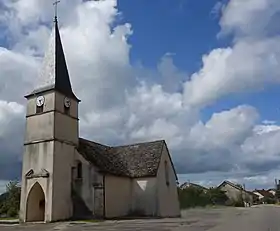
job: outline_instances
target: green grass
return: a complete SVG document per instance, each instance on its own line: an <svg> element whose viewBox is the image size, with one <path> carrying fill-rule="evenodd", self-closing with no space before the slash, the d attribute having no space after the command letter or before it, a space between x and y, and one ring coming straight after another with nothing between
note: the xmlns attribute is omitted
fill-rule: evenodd
<svg viewBox="0 0 280 231"><path fill-rule="evenodd" d="M1 220L6 221L19 219L17 218L0 218L0 222Z"/></svg>

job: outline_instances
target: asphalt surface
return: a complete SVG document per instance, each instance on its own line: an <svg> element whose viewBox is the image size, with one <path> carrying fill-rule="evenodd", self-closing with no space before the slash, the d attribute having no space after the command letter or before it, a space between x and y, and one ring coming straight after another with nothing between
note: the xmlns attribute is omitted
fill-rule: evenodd
<svg viewBox="0 0 280 231"><path fill-rule="evenodd" d="M280 231L280 207L266 205L264 206L260 206L248 208L227 208L205 209L195 209L184 211L182 213L182 218L168 219L125 220L121 221L108 221L96 223L76 222L55 223L49 224L32 224L20 225L16 224L10 225L0 225L0 231L17 231L21 230L25 231L29 230L33 231L50 231L54 230L73 231L95 230L120 231L169 231L180 231L184 230L191 231L266 231Z"/></svg>

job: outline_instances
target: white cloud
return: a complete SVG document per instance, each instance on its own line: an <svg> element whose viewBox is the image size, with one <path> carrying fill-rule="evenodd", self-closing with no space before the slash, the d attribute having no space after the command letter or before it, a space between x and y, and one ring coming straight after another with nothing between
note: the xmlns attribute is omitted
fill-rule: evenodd
<svg viewBox="0 0 280 231"><path fill-rule="evenodd" d="M18 117L22 116L24 112L24 107L21 105L15 102L10 102L0 101L0 125L1 129L0 133L0 137L3 137L6 133L10 131L11 123L15 118L18 119Z"/></svg>
<svg viewBox="0 0 280 231"><path fill-rule="evenodd" d="M268 84L280 82L278 71L280 62L280 41L279 36L275 38L267 38L262 40L246 39L241 40L235 44L232 48L221 48L213 50L207 55L203 57L203 66L201 70L191 76L191 81L185 83L185 100L186 104L205 106L214 102L222 97L232 93L247 91L252 91L257 89L261 89Z"/></svg>
<svg viewBox="0 0 280 231"><path fill-rule="evenodd" d="M269 84L274 83L278 84L280 80L278 72L280 61L280 40L277 26L279 21L280 3L278 0L250 0L246 1L240 0L232 0L226 5L222 6L219 3L218 7L222 9L222 16L220 22L221 30L220 35L225 35L232 32L233 38L233 43L232 47L214 49L208 54L203 56L202 63L202 68L191 76L191 81L185 83L185 101L187 104L204 106L212 103L224 96L233 93L245 91L251 91L262 88Z"/></svg>
<svg viewBox="0 0 280 231"><path fill-rule="evenodd" d="M0 100L16 101L23 102L23 97L27 92L27 90L30 86L34 80L34 76L36 75L37 71L38 63L34 57L11 51L5 48L0 48L0 65L1 67L0 71L1 75L0 84Z"/></svg>
<svg viewBox="0 0 280 231"><path fill-rule="evenodd" d="M224 111L220 113L213 114L210 120L205 124L201 123L201 122L192 127L190 134L190 140L193 145L197 145L200 149L204 148L205 150L222 147L223 148L227 147L229 149L234 147L229 146L234 146L242 143L246 137L250 136L255 123L257 118L258 118L258 114L254 108L247 106L239 106L228 111Z"/></svg>
<svg viewBox="0 0 280 231"><path fill-rule="evenodd" d="M0 195L6 191L6 186L8 182L6 181L4 181L0 180Z"/></svg>
<svg viewBox="0 0 280 231"><path fill-rule="evenodd" d="M255 126L254 131L256 134L261 135L266 133L270 133L275 131L279 131L280 129L280 127L278 125L272 124L270 123L272 122L268 123L267 125L259 125Z"/></svg>
<svg viewBox="0 0 280 231"><path fill-rule="evenodd" d="M230 0L226 7L223 9L223 13L220 22L222 29L221 33L225 34L229 33L233 33L239 36L261 37L268 34L273 33L279 28L279 24L277 22L277 18L279 21L280 2L277 0L249 0L245 1L241 0ZM278 24L277 29L275 26Z"/></svg>
<svg viewBox="0 0 280 231"><path fill-rule="evenodd" d="M252 175L267 174L268 170L262 172L261 168L269 165L278 156L278 126L269 124L258 125L259 116L256 108L245 105L216 113L206 122L200 121L200 112L204 106L215 102L224 96L246 90L253 90L271 83L278 83L278 66L280 54L279 38L265 36L261 38L248 30L246 36L238 34L232 47L215 49L203 57L203 66L197 73L193 73L188 81L188 74L178 69L174 64L170 55L165 55L153 71L143 67L139 68L132 65L129 58L131 46L126 39L134 32L131 25L127 23L121 24L116 23L120 14L115 0L98 1L100 2L75 0L69 5L62 1L59 11L61 15L60 20L62 38L74 91L82 101L80 105L80 127L82 136L108 144L118 144L155 139L166 139L178 168L182 172L200 173L210 171L214 172L209 182L218 182L223 177L230 177L254 179ZM0 98L0 125L4 125L5 130L0 131L4 140L0 149L1 162L16 164L22 143L24 118L24 106L23 95L28 91L32 90L32 86L36 81L42 54L45 49L50 31L50 27L45 25L51 23L52 6L41 0L22 0L12 1L0 0L9 9L0 18L0 22L5 25L8 32L13 38L9 48L0 48L1 79ZM240 22L232 17L239 8L235 0L231 0L230 4L225 7L221 21L222 31L235 28ZM15 139L12 146L6 146L11 136ZM7 157L9 152L13 152L14 160ZM249 6L245 8L254 17ZM32 9L25 11L27 5ZM1 150L5 150L5 156Z"/></svg>
<svg viewBox="0 0 280 231"><path fill-rule="evenodd" d="M252 136L247 138L242 146L243 151L244 155L244 159L248 158L249 160L248 159L249 164L255 163L259 165L264 165L268 163L271 164L279 165L280 161L279 156L279 151L280 145L277 141L280 137L280 127L274 127L272 130L271 127L266 128L262 128L262 129L261 133L259 126L256 129L257 132Z"/></svg>

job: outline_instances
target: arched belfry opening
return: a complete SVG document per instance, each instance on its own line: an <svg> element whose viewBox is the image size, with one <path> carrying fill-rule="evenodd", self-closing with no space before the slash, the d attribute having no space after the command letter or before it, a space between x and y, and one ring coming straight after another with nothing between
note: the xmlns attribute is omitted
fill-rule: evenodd
<svg viewBox="0 0 280 231"><path fill-rule="evenodd" d="M29 222L34 222L45 221L45 195L41 186L38 182L34 184L30 191L27 199L26 210L26 221Z"/></svg>

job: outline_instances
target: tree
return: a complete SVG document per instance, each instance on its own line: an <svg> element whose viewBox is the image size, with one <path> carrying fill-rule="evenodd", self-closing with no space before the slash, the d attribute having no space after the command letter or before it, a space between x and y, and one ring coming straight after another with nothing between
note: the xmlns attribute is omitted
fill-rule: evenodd
<svg viewBox="0 0 280 231"><path fill-rule="evenodd" d="M4 214L5 213L6 215L6 211L7 209L6 210L7 205L6 207L6 202L8 195L8 193L6 192L0 195L0 215Z"/></svg>
<svg viewBox="0 0 280 231"><path fill-rule="evenodd" d="M8 194L7 193L6 191L5 193L1 194L0 197L0 206L6 199Z"/></svg>
<svg viewBox="0 0 280 231"><path fill-rule="evenodd" d="M187 208L199 206L205 206L209 204L210 204L209 198L208 198L206 193L201 189L196 187L190 186L190 187L183 189L179 189L179 195L180 205L182 209Z"/></svg>
<svg viewBox="0 0 280 231"><path fill-rule="evenodd" d="M225 192L225 191L222 190L216 187L211 187L213 188L209 188L208 192L207 190L207 195L209 199L213 205L225 205L227 200L228 200L228 198Z"/></svg>
<svg viewBox="0 0 280 231"><path fill-rule="evenodd" d="M15 217L19 214L18 213L20 205L20 193L21 189L18 181L11 181L7 184L6 188L6 192L2 198L2 203L0 200L0 214L5 215L9 217Z"/></svg>

